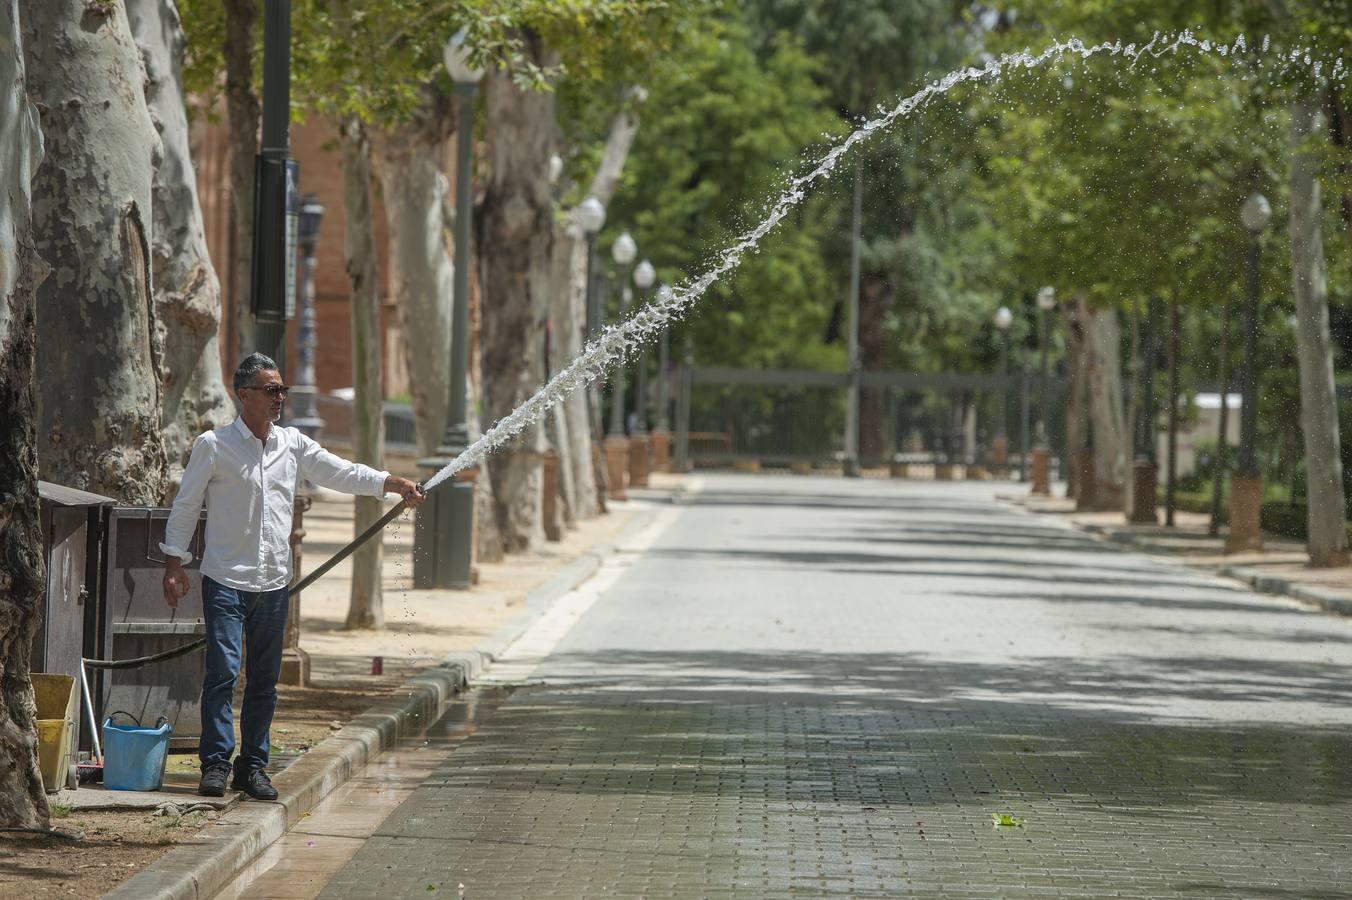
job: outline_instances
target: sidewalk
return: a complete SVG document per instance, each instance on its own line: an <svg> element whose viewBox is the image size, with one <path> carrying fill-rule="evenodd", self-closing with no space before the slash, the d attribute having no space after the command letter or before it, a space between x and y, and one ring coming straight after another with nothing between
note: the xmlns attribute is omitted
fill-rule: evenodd
<svg viewBox="0 0 1352 900"><path fill-rule="evenodd" d="M1174 527L1128 524L1121 512L1076 512L1074 502L1066 498L1023 495L1003 495L1001 499L1018 504L1034 513L1062 515L1077 527L1110 540L1150 553L1168 555L1187 565L1239 580L1261 592L1290 597L1339 614L1352 615L1352 567L1317 569L1309 567L1304 542L1263 533L1263 552L1224 554L1224 535L1208 535L1209 515L1176 510ZM1164 515L1162 507L1158 515L1163 522Z"/></svg>
<svg viewBox="0 0 1352 900"><path fill-rule="evenodd" d="M437 717L457 691L555 599L592 575L619 536L650 518L652 502L611 503L611 513L581 523L560 542L495 563L478 563L479 583L470 591L413 590L411 584L412 517L399 518L384 532L383 583L385 630L344 631L352 564L344 560L301 596L301 646L311 657L311 681L307 687L279 686L279 704L272 732L275 781L281 795L276 803L239 802L233 794L207 808L193 808L198 770L195 754L175 754L166 772L165 790L158 794L121 793L86 787L54 797L57 829L87 834L75 855L62 841L24 851L24 873L9 872L0 864L0 898L17 889L27 898L81 895L208 897L237 869L302 818L317 802L402 737L418 732ZM322 491L305 517L302 570L313 569L351 539L353 502L345 495ZM656 476L652 490L634 494L657 501L681 487L679 476ZM372 658L380 657L382 674L372 675Z"/></svg>

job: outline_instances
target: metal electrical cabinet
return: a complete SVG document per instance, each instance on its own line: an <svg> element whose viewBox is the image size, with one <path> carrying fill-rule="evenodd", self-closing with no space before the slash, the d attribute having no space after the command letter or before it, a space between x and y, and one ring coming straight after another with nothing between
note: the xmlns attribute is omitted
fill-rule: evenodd
<svg viewBox="0 0 1352 900"><path fill-rule="evenodd" d="M97 644L100 624L100 595L103 518L116 501L111 498L39 480L40 521L47 567L47 582L41 608L41 620L32 645L30 668L33 672L78 677L81 656L88 655ZM82 716L77 721L80 748L89 749L92 743Z"/></svg>
<svg viewBox="0 0 1352 900"><path fill-rule="evenodd" d="M164 556L158 546L164 539L170 508L114 507L107 512L103 588L102 659L126 659L150 655L177 647L205 635L199 567L204 540L205 510L188 548L194 560L186 566L191 588L175 609L168 608L163 595ZM160 715L167 718L172 728L172 745L178 748L196 747L200 737L200 695L205 669L204 654L200 650L138 669L103 671L99 694L101 701L100 718L114 711L125 711L152 725Z"/></svg>

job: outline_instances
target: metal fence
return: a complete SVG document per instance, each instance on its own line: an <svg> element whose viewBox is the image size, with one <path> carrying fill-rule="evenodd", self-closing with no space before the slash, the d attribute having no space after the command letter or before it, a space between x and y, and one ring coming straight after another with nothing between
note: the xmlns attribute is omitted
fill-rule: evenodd
<svg viewBox="0 0 1352 900"><path fill-rule="evenodd" d="M905 463L920 477L944 464L1025 472L1034 440L1037 379L1024 371L1009 376L936 373L866 372L860 374L859 462L863 468L883 468ZM677 372L676 456L682 468L739 466L812 468L837 467L844 461L845 429L850 377L845 374L809 371L689 367ZM1058 468L1064 415L1060 379L1053 379L1047 431Z"/></svg>

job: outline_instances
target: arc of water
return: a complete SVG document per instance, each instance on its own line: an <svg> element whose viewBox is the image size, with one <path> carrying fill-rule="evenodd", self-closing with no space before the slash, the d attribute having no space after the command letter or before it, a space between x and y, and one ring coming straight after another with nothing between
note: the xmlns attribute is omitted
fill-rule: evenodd
<svg viewBox="0 0 1352 900"><path fill-rule="evenodd" d="M609 326L539 391L484 432L481 437L425 483L428 491L459 471L473 465L521 431L578 388L603 375L608 367L622 361L640 342L653 338L662 327L684 314L719 277L736 268L745 254L754 250L805 197L809 186L829 176L845 153L930 100L964 83L998 79L1008 68L1034 69L1069 53L1086 59L1102 54L1131 58L1133 67L1144 55L1158 58L1187 46L1208 52L1220 46L1198 38L1191 30L1171 35L1158 32L1143 46L1112 41L1089 45L1077 38L1056 41L1035 56L1027 50L990 59L981 67L958 69L925 86L873 120L867 121L830 150L810 171L791 179L762 222L739 236L698 279L648 303L621 323ZM1329 71L1329 78L1340 81L1349 72L1339 57ZM1231 57L1248 49L1242 34L1227 49ZM1293 51L1288 61L1310 63L1309 50ZM1267 49L1270 41L1265 35L1262 46Z"/></svg>

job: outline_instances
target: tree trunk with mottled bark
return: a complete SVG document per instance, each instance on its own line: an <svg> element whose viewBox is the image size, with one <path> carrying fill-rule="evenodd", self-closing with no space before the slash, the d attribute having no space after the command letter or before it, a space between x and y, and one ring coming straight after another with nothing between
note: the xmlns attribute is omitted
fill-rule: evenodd
<svg viewBox="0 0 1352 900"><path fill-rule="evenodd" d="M33 233L36 250L53 271L38 289L38 371L42 373L37 447L44 479L113 497L132 505L158 505L168 485L168 468L161 428L161 360L153 338L157 318L152 299L150 246L151 180L161 149L143 93L144 70L122 5L96 6L77 0L46 0L26 5L22 25L29 91L40 112L48 153L33 180Z"/></svg>
<svg viewBox="0 0 1352 900"><path fill-rule="evenodd" d="M153 336L163 371L161 416L172 484L178 482L195 436L231 421L236 411L223 383L218 342L220 314L220 286L209 256L189 144L189 129L181 71L185 39L174 0L128 0L127 9L131 27L146 67L146 100L164 149L152 181L152 266L157 328Z"/></svg>
<svg viewBox="0 0 1352 900"><path fill-rule="evenodd" d="M1291 105L1290 231L1293 289L1295 295L1302 426L1307 473L1308 532L1307 547L1312 565L1323 567L1347 565L1346 506L1342 477L1337 396L1334 382L1332 344L1329 326L1326 266L1322 236L1322 201L1317 175L1319 168L1320 103L1312 96L1299 96Z"/></svg>
<svg viewBox="0 0 1352 900"><path fill-rule="evenodd" d="M351 330L354 395L352 409L352 444L354 461L383 470L383 404L377 270L371 203L370 140L365 126L356 116L341 122L340 132L344 193L346 268L350 285ZM382 535L378 534L353 553L353 571L346 628L382 628L384 623L381 572L383 550ZM354 536L362 533L383 515L382 498L358 496L355 500Z"/></svg>
<svg viewBox="0 0 1352 900"><path fill-rule="evenodd" d="M38 764L36 715L29 669L30 648L40 621L39 606L46 586L38 494L36 327L36 285L39 263L32 241L30 184L42 155L42 140L37 111L28 99L16 0L0 0L0 176L4 189L0 191L0 421L6 424L0 428L0 827L47 828L50 813Z"/></svg>
<svg viewBox="0 0 1352 900"><path fill-rule="evenodd" d="M557 230L554 248L555 287L552 293L553 311L560 368L581 353L585 333L586 309L587 250L585 237L571 210ZM588 387L574 392L561 404L568 444L564 463L570 468L575 498L573 506L577 518L589 518L599 513L598 483L594 466L592 424L589 411ZM638 107L646 97L644 89L636 87L627 92L624 106L612 120L601 162L591 182L589 193L607 206L618 189L619 180L639 126Z"/></svg>
<svg viewBox="0 0 1352 900"><path fill-rule="evenodd" d="M223 53L230 168L230 236L232 277L232 316L234 363L254 351L253 319L251 314L255 160L258 150L261 105L253 84L252 61L255 54L254 29L258 15L257 0L222 0L226 11L226 32L223 44Z"/></svg>
<svg viewBox="0 0 1352 900"><path fill-rule="evenodd" d="M1094 489L1091 505L1096 510L1118 510L1123 508L1127 479L1126 456L1124 452L1128 435L1122 401L1121 366L1120 350L1121 332L1117 311L1113 309L1094 309L1085 304L1084 309L1088 415L1091 422L1092 444L1091 448Z"/></svg>
<svg viewBox="0 0 1352 900"><path fill-rule="evenodd" d="M496 422L531 396L543 383L543 341L550 289L550 256L553 240L552 200L546 174L553 144L555 94L551 91L530 90L515 83L511 71L498 69L487 75L486 84L488 174L478 220L478 254L483 311L482 330L482 374L488 418ZM528 551L543 541L543 429L539 423L530 425L487 460L495 495L497 519L507 553ZM528 30L520 33L522 53L526 60L543 68L552 67L557 55L545 47L542 39Z"/></svg>
<svg viewBox="0 0 1352 900"><path fill-rule="evenodd" d="M424 99L409 122L380 133L375 142L375 165L381 184L388 231L390 288L399 316L419 453L431 457L444 434L448 410L453 264L448 249L449 184L444 168L446 146L454 121L448 95L430 86L424 91Z"/></svg>
<svg viewBox="0 0 1352 900"><path fill-rule="evenodd" d="M471 266L469 290L469 369L466 382L468 395L466 400L467 420L471 444L482 436L483 396L481 354L482 297L475 271ZM481 464L477 467L474 490L474 518L475 562L493 563L502 560L505 554L497 520L492 482L487 465Z"/></svg>

